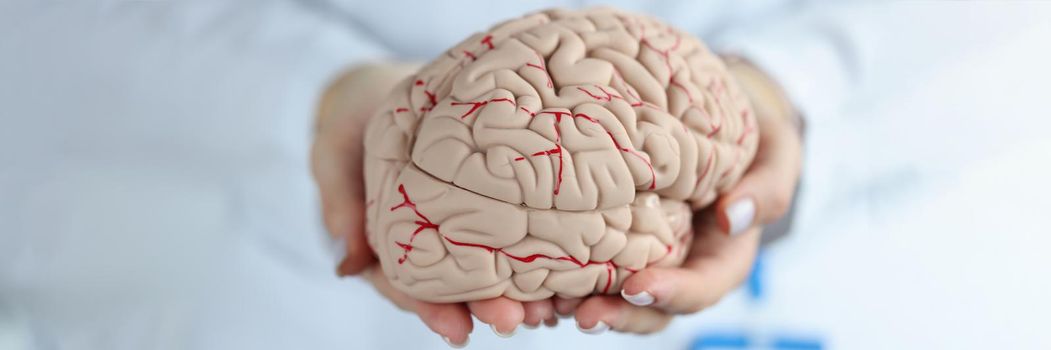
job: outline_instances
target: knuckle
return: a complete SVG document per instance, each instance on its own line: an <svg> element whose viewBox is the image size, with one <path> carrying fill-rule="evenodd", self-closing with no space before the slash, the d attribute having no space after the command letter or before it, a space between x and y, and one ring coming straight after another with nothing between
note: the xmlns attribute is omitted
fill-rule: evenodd
<svg viewBox="0 0 1051 350"><path fill-rule="evenodd" d="M770 220L775 220L780 218L786 214L790 208L793 196L791 190L780 190L769 196L767 202Z"/></svg>
<svg viewBox="0 0 1051 350"><path fill-rule="evenodd" d="M722 295L713 295L711 296L706 296L701 298L696 302L691 304L680 313L684 314L692 314L697 313L706 309L718 303L722 299Z"/></svg>
<svg viewBox="0 0 1051 350"><path fill-rule="evenodd" d="M663 330L664 329L669 325L672 319L672 316L668 315L664 315L659 317L659 319L656 325L652 330L650 333Z"/></svg>
<svg viewBox="0 0 1051 350"><path fill-rule="evenodd" d="M699 312L705 309L707 306L705 302L701 302L699 303L695 303L688 306L683 310L682 309L682 313L687 314L691 314Z"/></svg>
<svg viewBox="0 0 1051 350"><path fill-rule="evenodd" d="M635 292L646 290L649 290L651 286L653 286L655 282L661 280L660 276L660 270L654 269L645 269L638 272L628 278L625 282L622 288Z"/></svg>
<svg viewBox="0 0 1051 350"><path fill-rule="evenodd" d="M671 316L666 315L657 316L648 326L635 332L633 332L642 335L646 335L653 334L666 329L672 319Z"/></svg>

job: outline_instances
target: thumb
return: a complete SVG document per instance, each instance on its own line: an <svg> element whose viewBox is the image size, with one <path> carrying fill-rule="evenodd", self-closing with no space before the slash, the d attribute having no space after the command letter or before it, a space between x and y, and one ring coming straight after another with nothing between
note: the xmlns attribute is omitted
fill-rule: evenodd
<svg viewBox="0 0 1051 350"><path fill-rule="evenodd" d="M416 68L412 65L397 65L379 64L357 67L343 74L326 89L318 104L316 133L312 151L312 169L321 200L324 223L331 236L344 246L346 257L338 264L337 273L342 276L356 274L374 261L365 232L365 211L368 205L365 201L362 167L363 161L362 134L368 119L384 96L393 89L393 85Z"/></svg>
<svg viewBox="0 0 1051 350"><path fill-rule="evenodd" d="M356 274L369 264L373 258L366 240L364 223L365 207L360 167L356 166L360 161L360 152L350 151L349 147L340 144L342 138L331 135L324 134L317 136L312 153L312 166L315 179L321 199L322 213L326 229L335 241L343 246L345 254L337 269L337 273L342 276Z"/></svg>
<svg viewBox="0 0 1051 350"><path fill-rule="evenodd" d="M728 234L735 235L753 226L771 223L784 215L789 209L799 176L801 165L801 144L800 137L794 126L786 118L762 118L758 121L760 133L759 144L755 160L736 186L722 196L716 206L718 214L717 221L721 229Z"/></svg>

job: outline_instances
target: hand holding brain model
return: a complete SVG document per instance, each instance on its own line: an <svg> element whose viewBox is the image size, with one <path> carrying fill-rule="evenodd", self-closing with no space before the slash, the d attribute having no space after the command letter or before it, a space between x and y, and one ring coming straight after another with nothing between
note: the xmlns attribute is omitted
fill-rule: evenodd
<svg viewBox="0 0 1051 350"><path fill-rule="evenodd" d="M753 263L762 226L780 218L789 207L800 171L801 146L797 114L776 82L755 66L734 56L721 61L693 38L652 19L602 8L577 12L551 10L507 22L461 43L427 66L382 63L357 66L331 84L320 101L311 161L327 228L347 251L338 268L339 275L361 275L395 305L414 314L453 347L465 346L474 327L472 315L504 337L520 326L557 325L559 315L573 315L580 330L594 334L607 330L645 334L663 329L675 315L695 313L716 302L743 281Z"/></svg>
<svg viewBox="0 0 1051 350"><path fill-rule="evenodd" d="M415 299L433 302L458 302L503 297L523 301L618 293L625 278L646 268L681 265L693 237L691 212L707 207L738 182L756 154L759 137L754 111L722 61L695 38L650 18L604 9L578 11L546 11L505 22L461 42L397 86L369 122L364 134L366 238L391 285Z"/></svg>

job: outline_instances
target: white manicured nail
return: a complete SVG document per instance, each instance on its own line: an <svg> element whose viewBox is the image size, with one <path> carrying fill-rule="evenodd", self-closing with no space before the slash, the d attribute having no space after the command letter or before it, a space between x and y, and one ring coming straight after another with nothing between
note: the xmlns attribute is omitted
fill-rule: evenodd
<svg viewBox="0 0 1051 350"><path fill-rule="evenodd" d="M442 339L452 348L456 349L460 349L464 348L469 344L470 340L468 336L462 344L457 344L452 342L450 338L446 336L443 336Z"/></svg>
<svg viewBox="0 0 1051 350"><path fill-rule="evenodd" d="M589 334L599 334L603 333L609 329L609 326L605 323L600 320L597 324L590 328L582 328L578 322L577 326L578 330L584 333Z"/></svg>
<svg viewBox="0 0 1051 350"><path fill-rule="evenodd" d="M496 329L495 325L490 325L490 327L495 334L500 337L505 338L509 338L513 336L516 332L517 328L513 329L508 333L502 333Z"/></svg>
<svg viewBox="0 0 1051 350"><path fill-rule="evenodd" d="M624 299L630 303L639 306L646 306L652 304L655 300L653 296L649 293L645 291L640 292L634 295L627 294L626 290L622 290L621 294Z"/></svg>
<svg viewBox="0 0 1051 350"><path fill-rule="evenodd" d="M729 220L730 226L730 235L736 235L741 233L752 225L754 218L756 209L754 200L750 198L742 198L729 206L726 210L726 215Z"/></svg>

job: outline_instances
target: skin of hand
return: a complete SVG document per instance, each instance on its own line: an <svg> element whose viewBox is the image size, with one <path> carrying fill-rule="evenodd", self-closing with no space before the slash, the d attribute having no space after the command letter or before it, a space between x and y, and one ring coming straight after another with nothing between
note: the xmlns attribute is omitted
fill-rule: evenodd
<svg viewBox="0 0 1051 350"><path fill-rule="evenodd" d="M339 276L361 275L372 284L377 291L401 309L417 314L424 323L453 347L465 346L473 329L472 315L490 326L497 335L508 337L521 325L532 329L543 323L549 326L556 325L553 301L518 302L504 297L465 303L439 304L419 301L399 291L389 284L367 243L365 235L365 206L362 161L363 153L362 134L368 119L397 83L418 69L418 64L372 64L357 67L346 72L329 85L318 104L315 137L311 152L312 172L318 187L325 226L332 238L344 246L346 254L336 270Z"/></svg>
<svg viewBox="0 0 1051 350"><path fill-rule="evenodd" d="M646 334L658 331L666 327L674 315L695 313L712 305L738 286L749 274L757 252L763 225L771 223L783 216L789 209L801 169L802 148L800 119L784 93L774 81L754 65L739 57L725 57L728 67L752 102L756 113L760 138L756 159L738 184L726 193L710 208L696 214L694 225L695 237L689 254L682 267L645 269L627 278L619 296L603 295L577 299L555 299L555 305L558 315L575 314L578 328L585 333L600 333L610 329L621 332Z"/></svg>
<svg viewBox="0 0 1051 350"><path fill-rule="evenodd" d="M347 256L338 267L339 275L363 274L379 292L400 308L417 314L425 324L453 346L465 345L473 328L471 315L490 325L498 335L509 335L521 324L531 328L543 323L551 327L558 323L554 315L575 315L578 327L585 333L600 333L607 330L642 334L656 332L666 327L674 315L695 313L715 303L747 277L757 250L762 226L783 216L790 205L801 167L801 140L796 112L776 83L747 61L728 56L727 65L753 103L760 132L759 148L754 162L737 186L721 196L716 205L697 214L694 223L695 237L691 252L682 267L646 269L626 279L620 296L606 295L572 299L555 298L545 301L523 303L504 298L457 304L437 304L418 301L394 289L382 274L365 241L364 232L364 204L361 174L361 131L373 110L395 83L412 72L413 66L381 65L368 66L350 71L330 86L321 101L318 116L318 128L312 155L313 171L321 193L325 225L334 238L345 240Z"/></svg>

